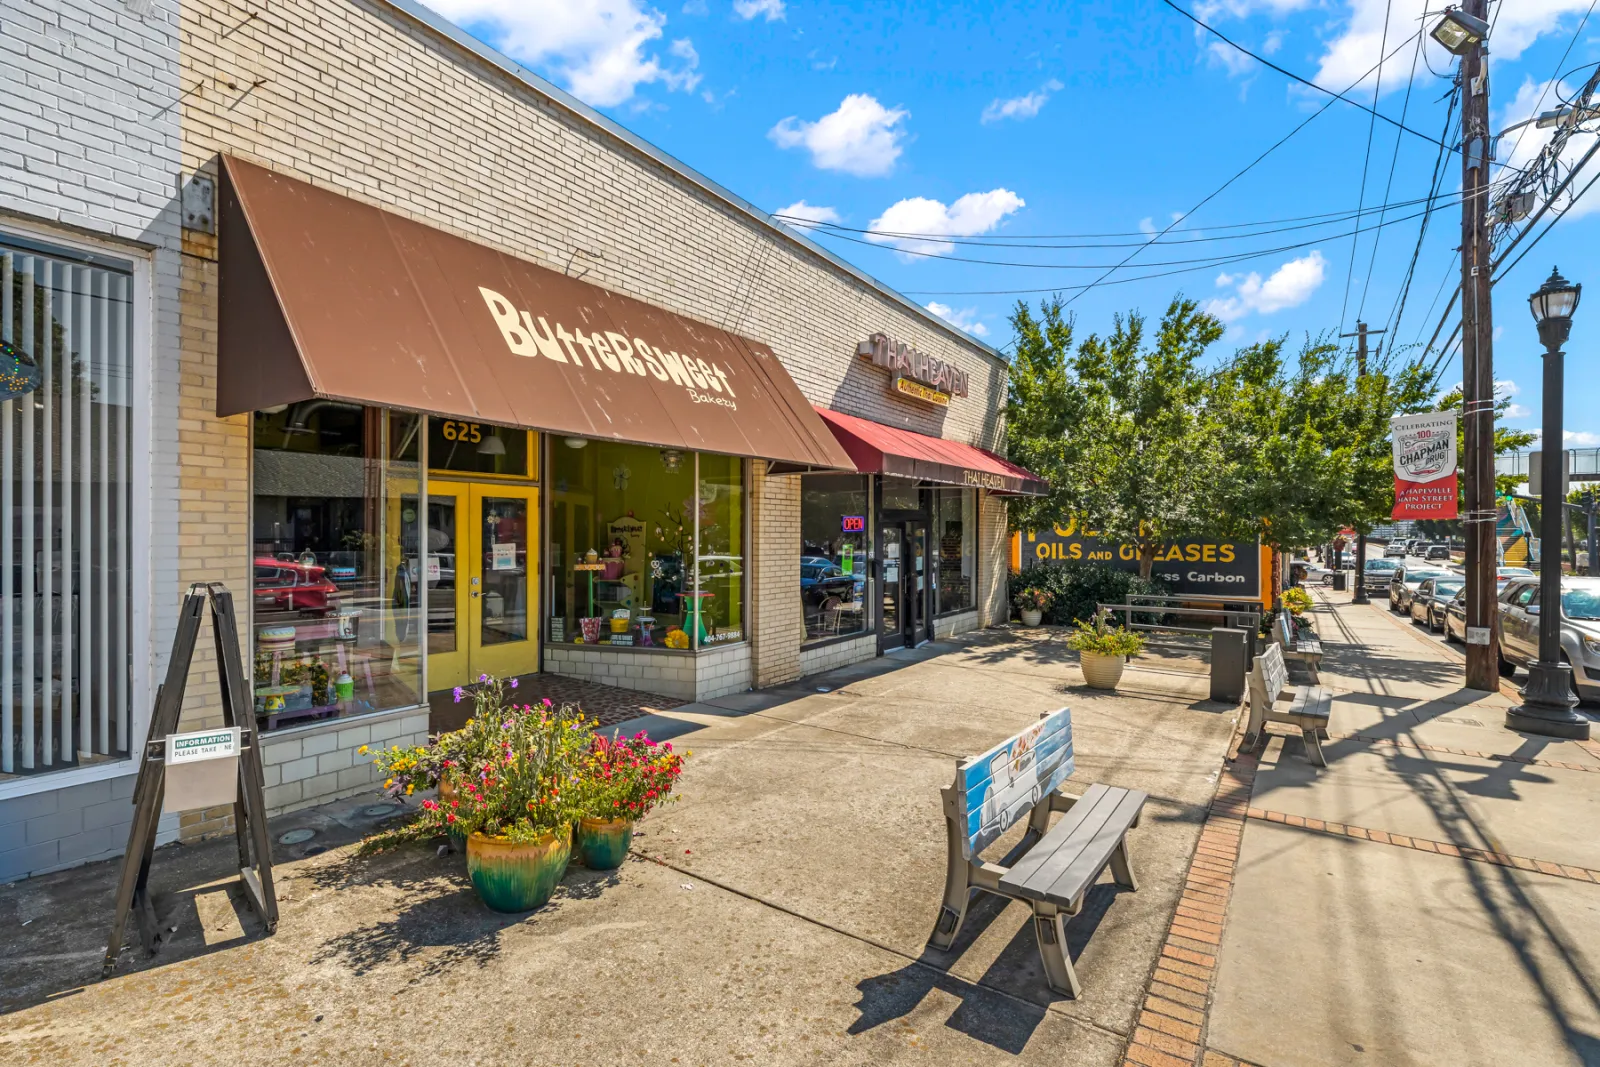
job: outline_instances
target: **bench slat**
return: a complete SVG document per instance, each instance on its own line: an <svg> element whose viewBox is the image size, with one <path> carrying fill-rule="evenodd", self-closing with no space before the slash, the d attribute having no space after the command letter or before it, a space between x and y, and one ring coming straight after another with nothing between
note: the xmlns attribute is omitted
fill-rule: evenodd
<svg viewBox="0 0 1600 1067"><path fill-rule="evenodd" d="M1108 863L1110 856L1138 815L1147 796L1141 792L1096 784L1068 811L1051 831L1001 881L1001 885L1023 898L1072 906Z"/></svg>
<svg viewBox="0 0 1600 1067"><path fill-rule="evenodd" d="M1047 898L1059 901L1076 902L1095 880L1106 865L1111 855L1137 817L1145 799L1145 793L1127 790L1120 798L1091 839L1058 877L1045 891Z"/></svg>

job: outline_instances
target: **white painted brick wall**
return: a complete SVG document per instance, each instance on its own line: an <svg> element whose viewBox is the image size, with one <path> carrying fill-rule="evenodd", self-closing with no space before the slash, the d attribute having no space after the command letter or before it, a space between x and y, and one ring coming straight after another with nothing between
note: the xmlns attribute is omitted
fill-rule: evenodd
<svg viewBox="0 0 1600 1067"><path fill-rule="evenodd" d="M834 642L802 648L799 654L799 676L804 677L828 671L854 663L874 658L877 654L877 634L867 633L853 640Z"/></svg>

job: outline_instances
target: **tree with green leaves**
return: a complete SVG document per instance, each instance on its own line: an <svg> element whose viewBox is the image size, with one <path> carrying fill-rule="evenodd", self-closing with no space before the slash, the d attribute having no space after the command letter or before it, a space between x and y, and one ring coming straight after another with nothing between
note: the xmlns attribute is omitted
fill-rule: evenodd
<svg viewBox="0 0 1600 1067"><path fill-rule="evenodd" d="M1018 507L1012 521L1020 528L1085 521L1100 535L1138 546L1141 575L1148 577L1160 543L1205 535L1209 525L1198 505L1207 474L1202 458L1201 413L1208 384L1199 360L1224 331L1220 320L1199 310L1195 300L1174 299L1151 337L1138 313L1115 317L1109 335L1092 334L1073 347L1073 322L1064 316L1060 299L1043 302L1038 319L1020 302L1012 318L1018 339L1007 410L1009 455L1051 480L1052 494Z"/></svg>

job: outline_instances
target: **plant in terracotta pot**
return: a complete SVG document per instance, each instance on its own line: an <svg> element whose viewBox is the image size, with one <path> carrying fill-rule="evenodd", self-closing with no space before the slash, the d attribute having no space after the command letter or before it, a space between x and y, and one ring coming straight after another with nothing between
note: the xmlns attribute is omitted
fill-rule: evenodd
<svg viewBox="0 0 1600 1067"><path fill-rule="evenodd" d="M1040 625L1043 613L1049 609L1054 600L1053 594L1046 590L1035 587L1029 587L1018 591L1013 598L1013 605L1018 612L1024 625L1032 627Z"/></svg>
<svg viewBox="0 0 1600 1067"><path fill-rule="evenodd" d="M546 703L536 707L503 708L500 716L478 714L461 730L463 751L474 753L452 776L456 793L449 811L431 800L424 805L454 817L467 837L467 871L480 897L493 911L522 912L544 905L564 875L571 850L572 824L584 814L582 777L591 739L586 719L568 704L557 708ZM485 749L489 754L481 759L475 754Z"/></svg>
<svg viewBox="0 0 1600 1067"><path fill-rule="evenodd" d="M1093 688L1112 690L1116 688L1122 674L1126 659L1142 651L1145 641L1142 635L1109 624L1110 612L1102 608L1087 622L1080 621L1077 629L1068 639L1069 647L1079 652L1086 683Z"/></svg>
<svg viewBox="0 0 1600 1067"><path fill-rule="evenodd" d="M582 863L593 870L614 870L622 864L631 843L635 822L655 807L677 798L670 796L688 753L673 753L671 742L653 743L642 730L629 738L594 736L583 778L585 816L578 823L576 847Z"/></svg>

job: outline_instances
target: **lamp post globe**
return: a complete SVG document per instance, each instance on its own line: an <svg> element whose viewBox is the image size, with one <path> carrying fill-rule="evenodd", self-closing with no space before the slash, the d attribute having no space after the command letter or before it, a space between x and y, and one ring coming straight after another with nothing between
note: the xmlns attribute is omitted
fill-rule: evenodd
<svg viewBox="0 0 1600 1067"><path fill-rule="evenodd" d="M1591 736L1589 720L1577 711L1570 666L1562 660L1560 640L1562 619L1560 543L1566 507L1562 490L1565 458L1563 443L1564 355L1561 346L1566 342L1581 294L1581 285L1573 284L1556 270L1528 300L1545 350L1543 373L1541 472L1543 492L1540 513L1541 540L1539 605L1538 610L1539 652L1537 661L1530 666L1528 682L1521 691L1522 703L1506 711L1506 728L1546 736L1585 740Z"/></svg>

